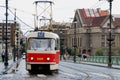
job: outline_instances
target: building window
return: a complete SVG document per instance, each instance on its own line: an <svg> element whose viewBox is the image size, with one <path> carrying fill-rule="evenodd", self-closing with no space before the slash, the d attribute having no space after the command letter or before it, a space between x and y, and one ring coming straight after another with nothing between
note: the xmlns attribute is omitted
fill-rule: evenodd
<svg viewBox="0 0 120 80"><path fill-rule="evenodd" d="M110 25L110 23L107 23L108 28Z"/></svg>
<svg viewBox="0 0 120 80"><path fill-rule="evenodd" d="M82 38L80 38L80 48L82 45Z"/></svg>
<svg viewBox="0 0 120 80"><path fill-rule="evenodd" d="M78 39L78 48L80 43L79 42L79 36Z"/></svg>
<svg viewBox="0 0 120 80"><path fill-rule="evenodd" d="M72 38L72 48L74 45L74 38Z"/></svg>
<svg viewBox="0 0 120 80"><path fill-rule="evenodd" d="M111 45L113 47L115 47L115 42L112 42ZM107 42L107 47L109 47L109 42Z"/></svg>
<svg viewBox="0 0 120 80"><path fill-rule="evenodd" d="M115 47L115 42L112 42L112 47Z"/></svg>
<svg viewBox="0 0 120 80"><path fill-rule="evenodd" d="M105 35L101 35L101 39L104 40L105 40Z"/></svg>
<svg viewBox="0 0 120 80"><path fill-rule="evenodd" d="M112 38L115 39L115 35L112 35Z"/></svg>
<svg viewBox="0 0 120 80"><path fill-rule="evenodd" d="M102 33L105 33L105 29L102 28Z"/></svg>
<svg viewBox="0 0 120 80"><path fill-rule="evenodd" d="M78 45L78 38L76 38L76 43L75 41L77 47Z"/></svg>
<svg viewBox="0 0 120 80"><path fill-rule="evenodd" d="M101 45L101 47L105 47L105 42L102 42Z"/></svg>
<svg viewBox="0 0 120 80"><path fill-rule="evenodd" d="M109 42L107 42L107 47L109 47Z"/></svg>

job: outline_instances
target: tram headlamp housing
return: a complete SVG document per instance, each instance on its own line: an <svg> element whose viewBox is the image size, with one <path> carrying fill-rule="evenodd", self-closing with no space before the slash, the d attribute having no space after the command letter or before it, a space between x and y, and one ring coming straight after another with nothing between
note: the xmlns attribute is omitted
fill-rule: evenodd
<svg viewBox="0 0 120 80"><path fill-rule="evenodd" d="M32 57L29 59L34 60L34 58Z"/></svg>
<svg viewBox="0 0 120 80"><path fill-rule="evenodd" d="M48 62L50 59L48 56L47 58Z"/></svg>

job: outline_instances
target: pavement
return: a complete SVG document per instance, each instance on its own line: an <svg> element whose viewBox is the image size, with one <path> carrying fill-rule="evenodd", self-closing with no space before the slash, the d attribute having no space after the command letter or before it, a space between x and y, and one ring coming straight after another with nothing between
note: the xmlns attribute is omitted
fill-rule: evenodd
<svg viewBox="0 0 120 80"><path fill-rule="evenodd" d="M8 61L8 65L6 69L4 63L5 62L0 62L0 74L4 74L5 73L12 68L13 64L13 60L11 59L9 60Z"/></svg>
<svg viewBox="0 0 120 80"><path fill-rule="evenodd" d="M9 59L11 60L8 60L8 65L6 69L3 61L2 63L0 60L0 74L6 74L11 72L15 70L17 70L17 68L19 64L21 59L19 59L15 62L14 63L13 59Z"/></svg>
<svg viewBox="0 0 120 80"><path fill-rule="evenodd" d="M108 64L99 63L87 62L80 61L76 61L76 63L81 64L89 65L96 66L109 68L108 65ZM115 69L119 69L120 71L120 65L112 65L111 69L112 68ZM71 60L66 60L67 63L68 62L72 62L75 63ZM61 60L64 61L65 61L65 60Z"/></svg>
<svg viewBox="0 0 120 80"><path fill-rule="evenodd" d="M110 68L110 67L108 67L108 64L98 63L86 62L81 62L79 63L90 65L96 66L103 67ZM119 69L120 71L120 65L112 65L111 67L112 68L115 69Z"/></svg>

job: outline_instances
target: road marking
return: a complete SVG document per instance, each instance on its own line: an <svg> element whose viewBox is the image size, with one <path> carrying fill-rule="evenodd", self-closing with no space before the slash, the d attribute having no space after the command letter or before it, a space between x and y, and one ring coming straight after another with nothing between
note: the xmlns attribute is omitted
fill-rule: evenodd
<svg viewBox="0 0 120 80"><path fill-rule="evenodd" d="M108 78L111 76L101 73L92 73L90 74L95 75Z"/></svg>
<svg viewBox="0 0 120 80"><path fill-rule="evenodd" d="M31 76L29 75L26 74L22 75L24 78L29 78Z"/></svg>
<svg viewBox="0 0 120 80"><path fill-rule="evenodd" d="M42 77L43 78L48 77L46 75L42 74L37 74L38 77Z"/></svg>

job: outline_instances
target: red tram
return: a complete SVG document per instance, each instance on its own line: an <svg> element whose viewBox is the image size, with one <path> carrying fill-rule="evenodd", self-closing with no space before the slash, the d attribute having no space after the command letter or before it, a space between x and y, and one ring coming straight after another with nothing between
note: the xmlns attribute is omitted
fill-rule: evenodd
<svg viewBox="0 0 120 80"><path fill-rule="evenodd" d="M41 70L50 70L48 71L58 70L58 68L60 57L60 40L58 35L52 32L42 31L37 31L33 32L29 32L31 33L27 36L27 46L26 50L27 48L26 53L26 70L30 71L29 72L29 73Z"/></svg>

